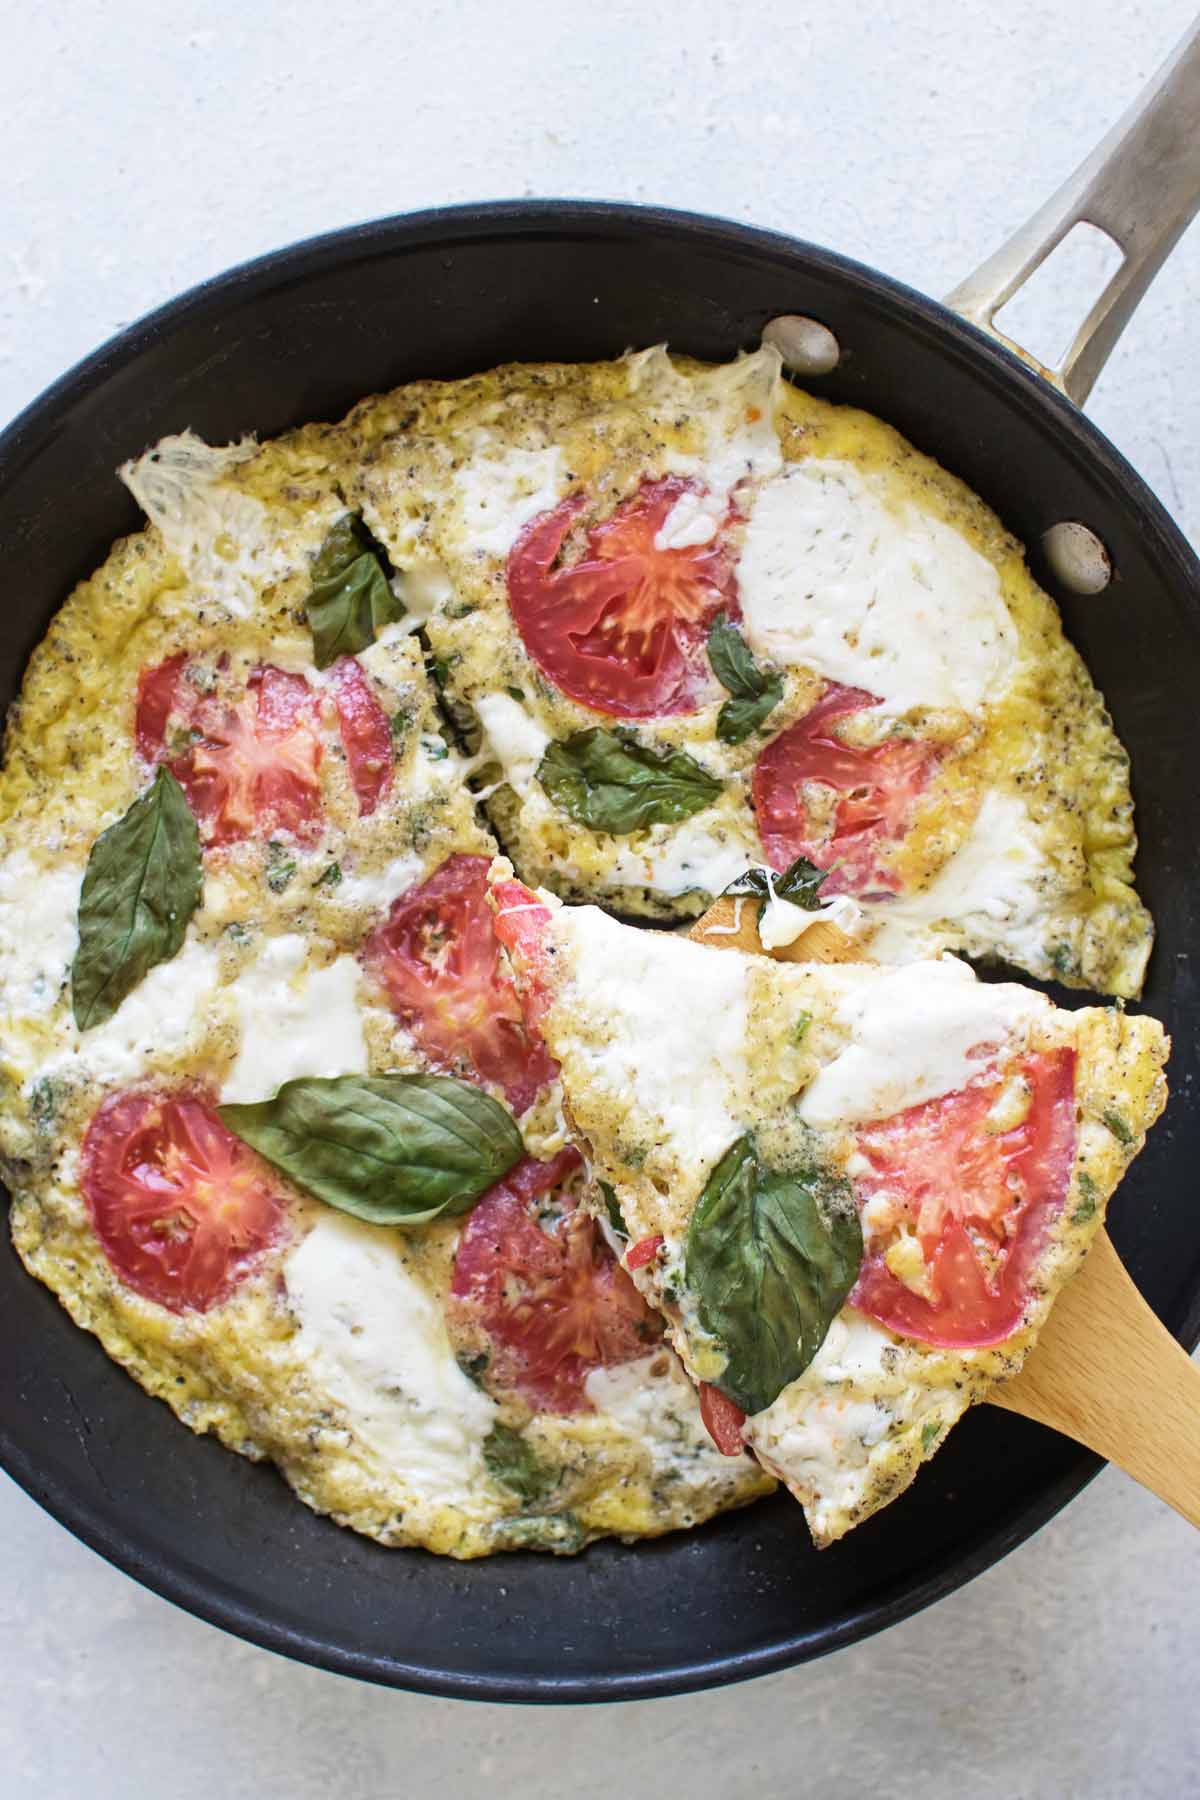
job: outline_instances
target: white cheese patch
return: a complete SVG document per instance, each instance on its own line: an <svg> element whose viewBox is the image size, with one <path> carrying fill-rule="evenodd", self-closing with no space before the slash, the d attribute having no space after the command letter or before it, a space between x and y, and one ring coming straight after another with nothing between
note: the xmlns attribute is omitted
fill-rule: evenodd
<svg viewBox="0 0 1200 1800"><path fill-rule="evenodd" d="M493 758L501 764L507 783L521 796L528 790L551 739L517 700L506 694L491 694L475 701L475 708L484 736L483 761Z"/></svg>
<svg viewBox="0 0 1200 1800"><path fill-rule="evenodd" d="M848 895L835 896L813 909L804 909L772 891L759 919L759 936L764 950L770 951L793 943L814 925L820 923L832 923L848 935L853 935L863 920L863 908Z"/></svg>
<svg viewBox="0 0 1200 1800"><path fill-rule="evenodd" d="M406 1269L391 1234L338 1215L323 1216L283 1265L288 1300L299 1324L298 1347L312 1381L334 1401L350 1430L403 1485L430 1502L481 1510L488 1481L481 1446L495 1419L495 1404L462 1373L454 1358L439 1306Z"/></svg>
<svg viewBox="0 0 1200 1800"><path fill-rule="evenodd" d="M718 531L726 506L725 496L710 491L702 493L689 488L674 503L655 536L654 547L658 550L678 550L709 543Z"/></svg>
<svg viewBox="0 0 1200 1800"><path fill-rule="evenodd" d="M46 1065L44 1073L83 1071L100 1084L118 1086L132 1082L163 1061L180 1056L206 1029L208 1009L219 984L220 964L216 949L192 940L171 960L152 968L109 1020L82 1033L68 1026L69 1050Z"/></svg>
<svg viewBox="0 0 1200 1800"><path fill-rule="evenodd" d="M605 869L603 879L607 886L651 887L658 893L674 895L697 890L716 896L760 858L762 853L751 818L723 818L719 827L699 815L676 826L655 826L640 837L637 845L622 840Z"/></svg>
<svg viewBox="0 0 1200 1800"><path fill-rule="evenodd" d="M456 473L454 481L465 534L464 549L506 558L521 531L534 517L553 508L560 500L566 479L562 450L556 447L533 450L499 447L487 434L479 432L472 459Z"/></svg>
<svg viewBox="0 0 1200 1800"><path fill-rule="evenodd" d="M414 558L411 562L406 562L401 571L398 583L399 596L407 610L407 616L415 624L424 623L454 597L453 582L443 563L433 558Z"/></svg>
<svg viewBox="0 0 1200 1800"><path fill-rule="evenodd" d="M77 914L83 869L70 864L42 870L25 849L18 849L0 861L0 1012L8 1015L47 1012L59 997L77 946Z"/></svg>
<svg viewBox="0 0 1200 1800"><path fill-rule="evenodd" d="M555 936L567 942L567 964L581 993L587 996L589 1015L606 1019L612 1032L608 1044L589 1052L589 1087L661 1122L661 1139L698 1171L709 1167L741 1132L735 1111L747 1074L748 959L734 950L718 954L686 940L655 931L633 932L594 907L559 909L554 916Z"/></svg>
<svg viewBox="0 0 1200 1800"><path fill-rule="evenodd" d="M717 1451L702 1421L697 1393L674 1355L661 1351L616 1367L594 1369L585 1380L586 1394L598 1412L602 1413L648 1451L655 1476L667 1475L694 1485L733 1481L746 1474L747 1457L727 1458Z"/></svg>
<svg viewBox="0 0 1200 1800"><path fill-rule="evenodd" d="M302 935L289 934L268 940L254 964L242 973L232 988L241 1030L239 1054L221 1092L223 1102L253 1102L272 1097L285 1082L305 1076L327 1077L367 1071L368 1061L358 1001L359 969L355 958L344 954L325 967L308 967L308 947Z"/></svg>
<svg viewBox="0 0 1200 1800"><path fill-rule="evenodd" d="M957 531L907 501L890 504L887 480L844 461L812 459L794 464L761 488L752 506L737 572L746 641L763 658L804 664L827 677L873 693L887 712L899 714L921 705L977 711L1009 685L1017 662L1018 640L994 566Z"/></svg>
<svg viewBox="0 0 1200 1800"><path fill-rule="evenodd" d="M949 935L972 955L1001 950L1014 962L1035 967L1044 959L1047 932L1045 895L1046 852L1040 834L1020 797L992 788L985 795L969 836L924 890L877 904L871 916L880 923L870 942L870 957L881 962L907 962L929 954Z"/></svg>
<svg viewBox="0 0 1200 1800"><path fill-rule="evenodd" d="M386 911L395 899L423 880L430 871L424 858L412 853L403 853L379 869L359 870L342 866L342 879L334 893L335 899L342 903L380 913Z"/></svg>
<svg viewBox="0 0 1200 1800"><path fill-rule="evenodd" d="M240 618L250 615L259 591L294 567L295 543L290 551L273 531L269 511L257 498L226 483L229 471L255 454L258 446L250 439L222 447L211 446L189 431L162 440L142 456L121 466L118 473L153 525L158 528L168 549L177 557L191 582Z"/></svg>
<svg viewBox="0 0 1200 1800"><path fill-rule="evenodd" d="M832 987L840 983L844 991L834 1010L835 1021L850 1034L846 1047L814 1077L797 1110L802 1121L822 1129L887 1118L912 1106L960 1089L981 1072L994 1054L1050 1007L1044 996L1010 984L981 984L967 965L950 956L942 961L917 963L883 973L863 967L829 968L825 973Z"/></svg>

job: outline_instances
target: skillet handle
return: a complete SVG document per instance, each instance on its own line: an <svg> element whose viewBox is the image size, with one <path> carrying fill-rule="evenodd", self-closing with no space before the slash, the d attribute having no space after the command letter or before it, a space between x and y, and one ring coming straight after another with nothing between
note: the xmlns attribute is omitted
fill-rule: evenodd
<svg viewBox="0 0 1200 1800"><path fill-rule="evenodd" d="M945 303L1021 357L1078 405L1083 403L1119 337L1168 254L1200 208L1200 27L1195 27L1109 133L1063 185L1007 242L947 296ZM1073 228L1082 221L1102 229L1124 253L1124 259L1080 327L1060 367L1048 369L993 325L994 313L1010 299Z"/></svg>

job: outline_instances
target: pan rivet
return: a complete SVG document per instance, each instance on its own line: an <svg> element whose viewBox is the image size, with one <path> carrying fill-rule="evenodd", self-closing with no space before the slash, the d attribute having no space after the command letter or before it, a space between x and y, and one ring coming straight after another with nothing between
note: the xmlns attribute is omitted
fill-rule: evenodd
<svg viewBox="0 0 1200 1800"><path fill-rule="evenodd" d="M1065 587L1079 595L1096 595L1107 587L1112 577L1112 562L1105 545L1091 529L1079 521L1059 522L1044 533L1042 540L1043 549L1052 571Z"/></svg>
<svg viewBox="0 0 1200 1800"><path fill-rule="evenodd" d="M763 331L763 340L778 349L785 363L793 372L804 375L819 375L831 372L840 360L840 345L832 332L817 320L803 315L782 315L770 321Z"/></svg>

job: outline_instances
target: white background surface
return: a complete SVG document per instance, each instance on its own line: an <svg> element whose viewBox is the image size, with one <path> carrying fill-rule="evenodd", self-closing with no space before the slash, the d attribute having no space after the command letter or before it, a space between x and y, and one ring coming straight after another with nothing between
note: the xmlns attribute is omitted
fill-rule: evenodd
<svg viewBox="0 0 1200 1800"><path fill-rule="evenodd" d="M349 6L73 0L47 8L0 0L0 424L106 335L192 282L285 241L373 215L462 199L557 194L654 200L733 216L828 243L933 293L944 292L1071 169L1191 22L1189 1L881 0L881 4L705 4L655 9L625 0ZM395 1795L621 1796L884 1793L928 1800L1180 1796L1200 1790L1199 1537L1121 1477L1107 1472L1067 1513L986 1577L918 1619L828 1661L716 1695L554 1713L458 1704L373 1690L254 1651L176 1612L97 1560L0 1479L0 1794L121 1800L165 1792L174 1800L379 1800ZM1200 535L1200 383L1196 383L1200 229L1178 249L1098 388L1090 410L1194 536ZM1040 328L1076 317L1062 283L1051 280Z"/></svg>

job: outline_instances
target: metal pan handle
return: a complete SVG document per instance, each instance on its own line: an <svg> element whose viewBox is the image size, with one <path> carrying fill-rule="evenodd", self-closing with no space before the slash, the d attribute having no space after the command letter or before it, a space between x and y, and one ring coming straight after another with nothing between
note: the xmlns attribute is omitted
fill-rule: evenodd
<svg viewBox="0 0 1200 1800"><path fill-rule="evenodd" d="M1121 119L1067 181L1008 241L948 295L946 303L1037 369L1076 404L1083 404L1116 342L1158 270L1200 207L1200 27L1194 28ZM1058 369L1047 368L993 325L994 315L1022 286L1075 225L1084 221L1104 231L1124 253L1124 260L1086 317Z"/></svg>

